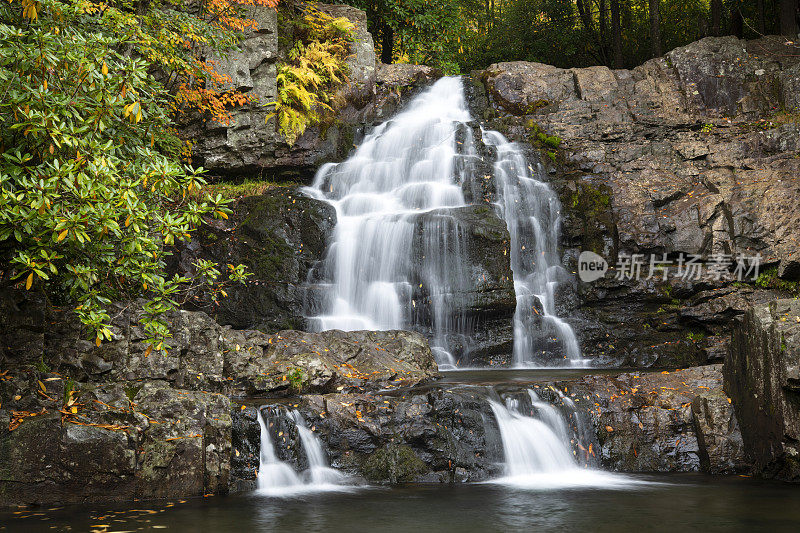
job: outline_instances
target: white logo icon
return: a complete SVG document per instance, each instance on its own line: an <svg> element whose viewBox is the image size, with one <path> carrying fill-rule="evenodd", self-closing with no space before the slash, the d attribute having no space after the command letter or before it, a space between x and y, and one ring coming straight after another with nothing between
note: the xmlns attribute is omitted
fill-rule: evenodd
<svg viewBox="0 0 800 533"><path fill-rule="evenodd" d="M584 282L591 282L603 277L608 268L608 263L602 256L590 251L583 251L578 258L578 270L579 278Z"/></svg>

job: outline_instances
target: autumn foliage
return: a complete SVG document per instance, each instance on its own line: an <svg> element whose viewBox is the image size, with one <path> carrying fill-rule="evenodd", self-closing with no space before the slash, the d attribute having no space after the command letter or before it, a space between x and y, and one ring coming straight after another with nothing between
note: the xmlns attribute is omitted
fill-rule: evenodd
<svg viewBox="0 0 800 533"><path fill-rule="evenodd" d="M206 261L195 264L195 277L166 277L166 260L175 242L189 239L197 228L212 218L228 218L228 199L204 193L204 171L187 166L181 159L186 145L176 136L175 114L195 109L224 122L228 108L243 103L243 95L210 89L220 78L210 63L202 59L201 51L235 49L238 29L249 24L241 5L218 0L189 6L181 0L100 2L85 0L0 0L0 285L41 291L57 304L71 305L98 345L112 336L106 305L113 299L146 298L142 321L151 349L161 349L170 334L161 316L178 305L181 296L199 285L210 286L213 294L224 295L224 284L243 281L246 274L240 265L219 266ZM272 0L251 0L250 4L271 5Z"/></svg>

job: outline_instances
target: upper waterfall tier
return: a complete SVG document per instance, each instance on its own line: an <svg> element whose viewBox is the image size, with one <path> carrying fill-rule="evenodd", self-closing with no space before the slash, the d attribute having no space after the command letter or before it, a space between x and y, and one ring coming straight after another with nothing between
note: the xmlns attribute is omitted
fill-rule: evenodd
<svg viewBox="0 0 800 533"><path fill-rule="evenodd" d="M557 258L558 200L546 184L515 170L515 165L528 166L520 150L492 131L483 135L473 127L460 78L443 78L410 102L406 109L374 130L345 162L321 166L307 194L329 202L337 212L337 223L325 262L312 272L309 285L313 285L318 298L308 307L312 329L362 330L417 329L429 334L440 368L468 364L482 316L475 312L475 287L486 280L486 271L473 261L476 231L463 210L482 209L503 227L495 212L506 220L501 253L506 256L509 244L518 318L513 319L515 365L536 364L538 353L553 352L552 339L559 339L559 356L570 362L580 359L577 343L570 327L554 315L552 294L557 284L570 280ZM487 183L498 190L476 195L476 183ZM524 319L534 311L538 301L545 320ZM510 279L510 273L497 276L499 284ZM529 246L531 253L520 253L519 247ZM537 231L528 231L531 219Z"/></svg>

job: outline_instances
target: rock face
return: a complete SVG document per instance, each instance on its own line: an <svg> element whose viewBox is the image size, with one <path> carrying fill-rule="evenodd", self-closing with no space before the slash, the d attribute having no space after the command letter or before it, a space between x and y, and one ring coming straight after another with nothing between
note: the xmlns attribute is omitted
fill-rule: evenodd
<svg viewBox="0 0 800 533"><path fill-rule="evenodd" d="M575 383L570 390L572 397L594 402L588 408L597 431L600 448L600 459L605 467L616 471L649 472L701 471L718 474L742 472L748 469L741 435L733 409L722 388L722 365L710 365L671 372L656 373L636 372L614 376L602 375L590 376Z"/></svg>
<svg viewBox="0 0 800 533"><path fill-rule="evenodd" d="M354 129L370 121L373 114L375 91L375 55L371 36L366 29L366 14L362 11L348 6L317 4L319 9L336 17L347 17L355 26L350 56L347 61L349 72L348 81L339 90L335 99L343 103L337 114L338 121L322 130L318 127L311 128L290 147L276 129L275 117L269 118L269 107L264 107L277 98L277 65L279 58L278 34L289 30L278 25L277 11L273 8L261 6L249 6L249 17L257 22L258 26L255 30L246 30L240 46L241 50L221 58L214 58L219 72L232 80L218 90L237 89L252 99L250 103L232 110L230 123L200 122L185 125L184 135L196 142L193 149L195 162L219 175L238 175L267 172L271 175L303 181L308 180L320 163L328 160L340 158L352 148Z"/></svg>
<svg viewBox="0 0 800 533"><path fill-rule="evenodd" d="M272 332L284 329L301 329L305 327L304 310L307 296L304 286L311 268L324 257L329 236L336 222L336 213L329 204L306 197L297 187L274 187L261 195L243 198L234 206L234 215L227 221L215 221L214 225L202 227L196 239L181 248L174 268L178 273L191 275L194 271L193 263L200 259L208 259L220 264L245 264L252 275L244 285L231 286L227 297L214 307L202 294L193 305L210 313L221 323L239 329L259 329Z"/></svg>
<svg viewBox="0 0 800 533"><path fill-rule="evenodd" d="M179 311L167 316L172 336L170 352L149 351L139 321L142 312L139 304L118 305L111 309L113 340L98 347L84 339L74 317L18 292L5 292L0 299L0 368L0 505L85 502L190 496L228 492L231 461L232 409L230 396L256 392L278 396L301 391L330 392L338 389L360 393L385 387L413 385L438 375L435 363L425 338L410 332L333 332L314 334L290 331L271 336L255 331L234 331L220 326L202 312Z"/></svg>
<svg viewBox="0 0 800 533"><path fill-rule="evenodd" d="M417 220L412 248L424 255L433 249L439 253L445 250L452 257L457 257L461 264L452 265L453 271L446 273L453 292L450 296L450 306L461 313L456 317L451 317L452 323L465 322L472 325L469 332L468 346L456 347L456 352L462 354L461 365L478 364L491 360L491 356L507 356L511 351L513 340L512 321L516 305L513 278L508 258L509 236L505 223L487 205L470 205L465 207L435 210L420 216ZM424 257L414 257L414 270L422 274L421 287L415 289L414 300L426 303L432 297L427 291L428 281L425 277ZM426 306L420 306L419 312L430 311ZM418 322L424 324L429 321L423 319Z"/></svg>
<svg viewBox="0 0 800 533"><path fill-rule="evenodd" d="M782 299L765 305L755 306L745 314L735 328L729 356L725 363L725 389L731 397L741 425L745 448L749 460L753 463L755 471L761 475L794 481L800 481L800 355L800 301Z"/></svg>
<svg viewBox="0 0 800 533"><path fill-rule="evenodd" d="M376 70L376 95L375 114L377 120L385 120L397 112L414 96L422 89L443 75L440 70L422 65L400 64L379 64Z"/></svg>
<svg viewBox="0 0 800 533"><path fill-rule="evenodd" d="M538 132L560 138L556 164L549 165L550 179L564 206L564 243L566 261L577 271L578 252L591 249L606 258L613 268L601 282L579 284L579 298L572 316L585 354L619 364L671 366L720 361L726 352L733 320L751 305L773 300L777 293L752 284L752 272L741 285L732 274L736 254L762 257L762 267L775 266L777 275L790 280L797 276L798 247L792 235L800 217L798 174L800 163L793 155L800 144L800 132L793 112L798 58L782 53L774 38L748 42L731 37L705 38L631 70L610 70L604 67L561 69L542 64L518 62L494 64L480 74L491 104L478 113L491 126L517 139L554 151ZM674 266L680 254L697 254L704 266L724 261L732 279L673 279L665 281L657 274L648 280L612 279L622 254L640 254L645 278L652 258L660 261L665 253Z"/></svg>

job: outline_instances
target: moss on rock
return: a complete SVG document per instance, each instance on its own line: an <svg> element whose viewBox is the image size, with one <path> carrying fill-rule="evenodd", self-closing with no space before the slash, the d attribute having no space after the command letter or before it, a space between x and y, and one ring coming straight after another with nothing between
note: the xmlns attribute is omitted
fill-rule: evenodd
<svg viewBox="0 0 800 533"><path fill-rule="evenodd" d="M372 453L365 462L362 470L369 481L394 483L415 481L421 475L430 470L426 465L408 445L390 443Z"/></svg>

